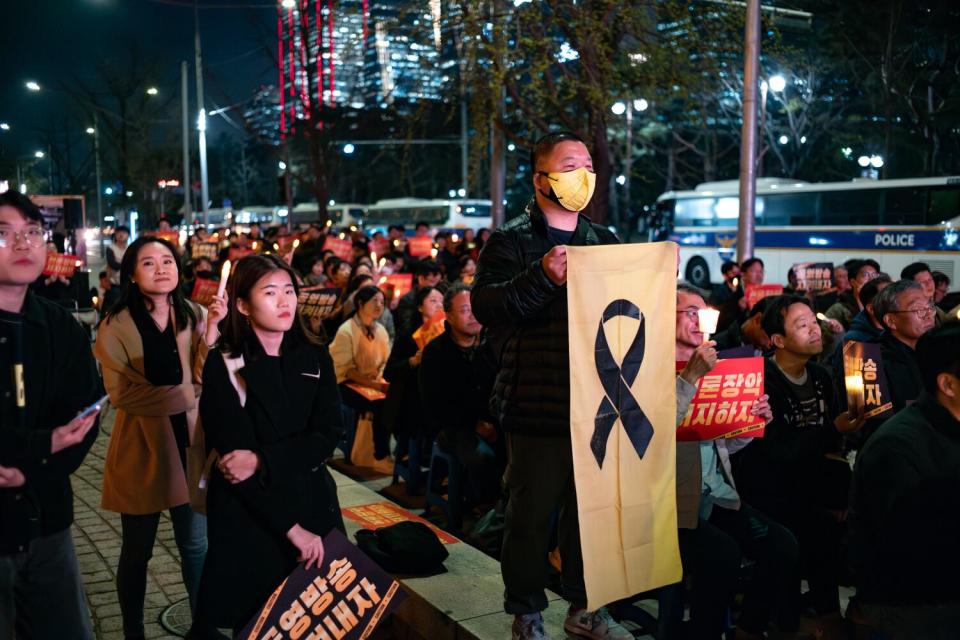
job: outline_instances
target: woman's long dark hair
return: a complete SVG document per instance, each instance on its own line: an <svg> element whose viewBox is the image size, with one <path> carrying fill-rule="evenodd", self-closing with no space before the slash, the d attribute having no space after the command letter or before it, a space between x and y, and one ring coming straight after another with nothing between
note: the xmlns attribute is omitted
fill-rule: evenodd
<svg viewBox="0 0 960 640"><path fill-rule="evenodd" d="M168 241L160 237L148 236L141 236L127 248L122 258L120 270L121 290L118 298L106 313L104 321L108 323L121 312L126 309L132 313L136 311L149 313L152 309L152 301L143 294L133 279L140 250L147 244L157 243L171 252L177 267L177 284L169 294L170 302L174 315L176 328L189 326L192 330L198 323L197 313L182 291L183 277L183 270L176 248Z"/></svg>
<svg viewBox="0 0 960 640"><path fill-rule="evenodd" d="M227 286L228 298L228 313L224 320L220 341L220 350L232 358L262 352L262 347L247 318L237 309L237 301L241 299L249 303L252 289L260 279L280 269L289 275L295 291L299 297L299 288L295 271L281 259L272 255L248 255L236 262L231 271ZM302 344L321 344L319 340L306 329L302 317L297 308L293 325L284 335L283 346Z"/></svg>

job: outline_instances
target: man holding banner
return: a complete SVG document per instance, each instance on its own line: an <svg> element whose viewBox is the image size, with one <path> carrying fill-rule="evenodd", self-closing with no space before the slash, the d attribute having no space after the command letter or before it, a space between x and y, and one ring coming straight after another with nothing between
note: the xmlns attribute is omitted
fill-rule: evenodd
<svg viewBox="0 0 960 640"><path fill-rule="evenodd" d="M559 507L559 538L564 596L571 603L564 629L581 637L619 640L633 637L603 609L587 613L571 440L567 289L567 246L607 245L619 243L615 235L580 214L592 198L595 182L591 157L584 142L575 134L555 131L538 140L532 152L534 199L523 214L494 231L480 255L472 300L475 317L487 328L500 364L494 388L494 408L507 436L509 461L506 476L509 494L501 565L505 586L505 612L514 615L513 640L546 640L541 612L548 607L545 593L551 514Z"/></svg>

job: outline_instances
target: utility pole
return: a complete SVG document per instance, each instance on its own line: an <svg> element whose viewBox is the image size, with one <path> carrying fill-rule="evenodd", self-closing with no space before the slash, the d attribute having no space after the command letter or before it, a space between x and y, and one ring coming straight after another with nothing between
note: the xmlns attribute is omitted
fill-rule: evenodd
<svg viewBox="0 0 960 640"><path fill-rule="evenodd" d="M197 102L199 113L198 119L201 190L201 202L203 214L203 222L205 226L209 225L209 192L207 168L206 139L205 133L206 129L206 113L204 105L201 47L199 27L198 5L196 0L195 1L195 66L197 92Z"/></svg>
<svg viewBox="0 0 960 640"><path fill-rule="evenodd" d="M184 214L186 222L190 226L194 223L191 193L190 170L189 137L188 73L188 65L187 61L181 61L181 106L182 128L182 169L183 173L182 186L184 194Z"/></svg>
<svg viewBox="0 0 960 640"><path fill-rule="evenodd" d="M491 157L490 176L490 186L491 214L493 226L498 227L504 223L505 219L504 205L506 164L505 154L504 135L499 126L499 122L502 118L505 98L505 90L501 86L494 111L491 115L491 128L490 153ZM497 52L499 56L504 39L502 25L498 25L494 22L494 47ZM492 21L499 21L499 3L495 0L491 3Z"/></svg>
<svg viewBox="0 0 960 640"><path fill-rule="evenodd" d="M740 263L753 256L754 246L756 178L757 134L757 97L760 44L760 0L746 0L746 12L744 62L743 122L742 128L739 181L739 214L737 240L737 259Z"/></svg>
<svg viewBox="0 0 960 640"><path fill-rule="evenodd" d="M93 127L96 183L98 226L101 231L98 235L100 252L101 257L105 256L102 230L104 221L103 219L102 196L101 171L101 161L99 139L99 129L98 114L95 108L93 114Z"/></svg>

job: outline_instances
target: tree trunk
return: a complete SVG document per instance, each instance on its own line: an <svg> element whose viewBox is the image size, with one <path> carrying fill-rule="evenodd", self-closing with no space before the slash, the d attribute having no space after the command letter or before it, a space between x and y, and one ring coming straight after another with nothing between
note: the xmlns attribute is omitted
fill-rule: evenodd
<svg viewBox="0 0 960 640"><path fill-rule="evenodd" d="M589 124L593 140L593 152L592 156L594 169L596 173L596 189L587 213L596 224L606 224L608 217L608 213L610 194L609 187L612 175L612 161L610 149L606 134L606 127L602 113L595 108L590 111Z"/></svg>

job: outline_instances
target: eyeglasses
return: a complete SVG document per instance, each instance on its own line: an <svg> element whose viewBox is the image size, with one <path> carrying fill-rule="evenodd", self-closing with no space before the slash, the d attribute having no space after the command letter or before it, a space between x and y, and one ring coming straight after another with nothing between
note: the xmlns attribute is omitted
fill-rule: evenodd
<svg viewBox="0 0 960 640"><path fill-rule="evenodd" d="M693 308L689 309L677 310L677 314L684 314L690 320L699 322L698 309Z"/></svg>
<svg viewBox="0 0 960 640"><path fill-rule="evenodd" d="M30 227L21 231L15 231L5 228L0 228L0 248L13 247L22 240L29 246L33 248L39 248L45 244L45 233L43 229L38 227Z"/></svg>
<svg viewBox="0 0 960 640"><path fill-rule="evenodd" d="M932 305L927 305L919 308L888 312L896 314L911 313L916 315L917 319L922 320L926 320L935 314L935 307Z"/></svg>

